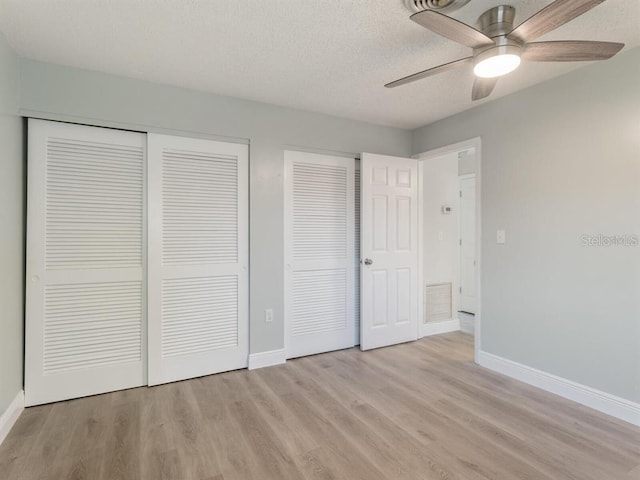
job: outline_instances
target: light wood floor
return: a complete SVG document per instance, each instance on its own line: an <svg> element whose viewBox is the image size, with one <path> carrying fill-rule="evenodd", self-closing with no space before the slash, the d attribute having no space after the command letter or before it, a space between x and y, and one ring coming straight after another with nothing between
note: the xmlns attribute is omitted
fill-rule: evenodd
<svg viewBox="0 0 640 480"><path fill-rule="evenodd" d="M286 365L251 371L238 371L150 388L141 388L27 409L0 449L0 479L13 479L140 479L231 480L334 479L365 480L388 479L472 479L623 480L640 479L640 429L486 370L472 363L472 338L456 332L366 353L353 349L289 361Z"/></svg>

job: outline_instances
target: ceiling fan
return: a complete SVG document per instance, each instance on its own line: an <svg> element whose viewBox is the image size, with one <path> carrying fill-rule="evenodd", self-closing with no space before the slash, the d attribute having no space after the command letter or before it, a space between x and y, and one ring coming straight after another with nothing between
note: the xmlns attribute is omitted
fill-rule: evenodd
<svg viewBox="0 0 640 480"><path fill-rule="evenodd" d="M489 96L500 77L514 71L522 60L529 61L555 62L604 60L612 57L624 47L622 43L591 41L562 41L530 42L535 39L555 29L592 9L605 0L556 0L514 28L515 8L508 5L497 6L486 11L478 19L479 30L448 16L432 10L424 10L410 16L411 20L436 33L473 49L473 55L404 77L385 85L389 89L470 64L474 65L475 78L472 90L472 100L478 100Z"/></svg>

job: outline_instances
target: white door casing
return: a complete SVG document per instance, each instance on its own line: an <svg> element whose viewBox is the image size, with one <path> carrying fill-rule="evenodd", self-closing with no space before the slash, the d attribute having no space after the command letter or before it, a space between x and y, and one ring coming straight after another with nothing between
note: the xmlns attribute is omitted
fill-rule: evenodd
<svg viewBox="0 0 640 480"><path fill-rule="evenodd" d="M145 321L144 290L145 207L144 202L146 146L144 134L39 120L28 119L28 182L25 365L25 402L28 406L139 386L146 383Z"/></svg>
<svg viewBox="0 0 640 480"><path fill-rule="evenodd" d="M248 362L248 145L155 134L148 134L149 165L149 234L148 273L149 385L158 384L246 367Z"/></svg>
<svg viewBox="0 0 640 480"><path fill-rule="evenodd" d="M328 155L285 150L285 346L287 358L291 358L334 350L353 347L355 339L354 278L355 263L354 238L354 159Z"/></svg>
<svg viewBox="0 0 640 480"><path fill-rule="evenodd" d="M460 285L460 299L459 310L475 314L476 306L476 247L475 243L476 233L476 182L475 175L466 175L460 177Z"/></svg>
<svg viewBox="0 0 640 480"><path fill-rule="evenodd" d="M363 153L361 159L361 255L363 262L361 266L361 349L365 350L415 340L418 336L418 308L419 298L418 271L418 160Z"/></svg>
<svg viewBox="0 0 640 480"><path fill-rule="evenodd" d="M360 233L361 225L361 203L360 198L361 194L360 167L360 161L356 160L354 180L354 185L355 189L354 194L354 245L355 249L354 258L355 265L354 270L354 296L355 336L354 345L360 345L360 306L361 302L360 279L360 253L361 237Z"/></svg>

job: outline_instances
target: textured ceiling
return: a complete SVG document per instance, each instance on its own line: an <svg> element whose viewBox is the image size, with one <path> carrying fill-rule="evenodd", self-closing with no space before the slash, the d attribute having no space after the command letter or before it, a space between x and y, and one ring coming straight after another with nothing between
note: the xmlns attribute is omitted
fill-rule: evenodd
<svg viewBox="0 0 640 480"><path fill-rule="evenodd" d="M470 102L470 91L473 79L471 68L458 70L394 89L384 89L384 83L426 68L469 55L469 49L440 37L411 22L403 0L10 0L0 0L0 29L19 55L31 59L94 70L151 81L404 128L415 128L578 68L583 64L524 64L515 72L500 80L492 96L480 102ZM640 45L640 0L609 0L584 15L538 40L572 39L618 41L626 43L628 48ZM516 6L516 25L547 4L550 0L472 0L469 4L451 15L472 25L485 9L504 3Z"/></svg>

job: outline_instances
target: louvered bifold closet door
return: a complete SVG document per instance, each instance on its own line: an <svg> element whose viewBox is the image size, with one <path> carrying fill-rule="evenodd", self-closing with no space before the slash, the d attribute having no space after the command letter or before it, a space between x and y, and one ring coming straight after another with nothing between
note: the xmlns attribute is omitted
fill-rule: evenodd
<svg viewBox="0 0 640 480"><path fill-rule="evenodd" d="M28 214L27 237L25 391L26 405L34 405L143 385L146 381L143 272L144 268L144 198L146 147L145 134L30 119L28 126Z"/></svg>
<svg viewBox="0 0 640 480"><path fill-rule="evenodd" d="M285 151L285 321L286 351L289 358L352 347L355 340L354 279L355 261L354 238L354 159L342 157L291 151Z"/></svg>
<svg viewBox="0 0 640 480"><path fill-rule="evenodd" d="M149 165L149 263L148 272L149 384L153 385L246 367L248 362L248 145L154 134L148 134Z"/></svg>

